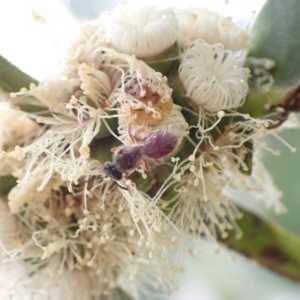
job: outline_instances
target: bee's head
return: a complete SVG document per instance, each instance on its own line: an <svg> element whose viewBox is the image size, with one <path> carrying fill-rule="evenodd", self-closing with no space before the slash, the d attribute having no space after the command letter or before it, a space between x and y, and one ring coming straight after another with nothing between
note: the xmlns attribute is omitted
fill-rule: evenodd
<svg viewBox="0 0 300 300"><path fill-rule="evenodd" d="M122 173L114 163L110 162L105 162L103 165L103 170L106 175L112 179L116 181L120 180L121 179L123 175Z"/></svg>

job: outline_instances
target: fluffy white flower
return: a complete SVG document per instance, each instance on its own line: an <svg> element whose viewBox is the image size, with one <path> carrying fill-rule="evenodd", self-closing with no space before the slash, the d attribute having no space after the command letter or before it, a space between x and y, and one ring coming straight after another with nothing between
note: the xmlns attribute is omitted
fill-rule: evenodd
<svg viewBox="0 0 300 300"><path fill-rule="evenodd" d="M248 34L245 30L233 23L228 17L224 17L214 12L212 12L205 8L194 7L190 7L185 9L179 10L177 12L179 28L179 43L183 46L200 38L211 44L222 43L225 50L229 49L234 51L247 50L250 48L250 42Z"/></svg>
<svg viewBox="0 0 300 300"><path fill-rule="evenodd" d="M222 237L227 237L227 231L234 228L237 234L240 234L240 230L236 224L235 221L240 215L234 204L223 194L223 190L234 178L239 173L238 166L234 160L231 150L217 151L211 150L202 151L198 158L192 158L188 161L183 163L177 174L174 176L176 181L175 188L178 192L177 197L174 197L171 211L168 215L177 227L181 230L194 236L202 235L217 246L217 237L220 232Z"/></svg>
<svg viewBox="0 0 300 300"><path fill-rule="evenodd" d="M14 159L27 162L20 168L15 168L14 174L19 180L19 187L26 186L32 186L30 182L34 181L33 186L41 191L46 185L49 180L59 174L62 180L66 180L70 182L77 182L80 176L95 175L90 173L89 166L90 152L89 145L98 133L106 124L104 119L114 117L104 110L107 105L107 101L115 85L121 83L122 71L111 72L111 65L109 59L103 71L96 68L85 63L72 62L71 66L66 67L61 74L45 80L37 86L31 85L30 90L22 89L21 93L15 95L18 102L22 104L28 100L32 94L36 99L36 104L44 109L48 107L53 116L42 116L38 113L25 114L20 111L19 115L29 116L42 126L35 125L39 128L39 135L36 136L34 141L29 139L22 143L22 147L17 146L16 149L2 153L2 159ZM11 200L11 204L18 210L18 203L23 203L23 200ZM100 52L97 59L102 59Z"/></svg>
<svg viewBox="0 0 300 300"><path fill-rule="evenodd" d="M49 288L42 290L36 286L48 287L54 285L53 297L61 296L67 292L63 284L56 283L57 278L69 280L75 284L83 276L88 280L82 282L84 295L93 296L107 295L111 300L115 298L121 277L125 288L133 290L135 295L141 295L147 290L137 290L133 288L140 285L142 280L153 278L150 284L153 288L162 288L164 292L169 293L172 286L168 280L173 280L179 270L167 259L158 262L162 249L161 245L173 245L171 238L172 230L161 231L163 214L160 210L142 195L130 187L130 192L123 190L123 197L116 185L107 181L92 181L88 191L83 186L75 187L75 194L68 193L66 187L62 187L58 190L48 190L48 196L41 198L29 196L28 201L15 216L11 214L6 203L1 200L0 260L5 264L0 268L0 272L8 272L12 275L13 267L20 268L20 283L26 284L25 298L32 299L56 299L47 294ZM15 300L19 295L1 280L1 292L5 295L11 293ZM129 193L135 193L133 198ZM149 266L147 260L152 262Z"/></svg>
<svg viewBox="0 0 300 300"><path fill-rule="evenodd" d="M179 69L179 74L180 78L183 83L186 90L186 95L190 100L194 106L203 108L213 112L217 112L221 110L236 108L242 105L245 99L248 89L248 85L247 81L249 76L249 69L241 67L243 62L236 54L229 50L224 50L224 47L220 44L211 45L200 39L190 44L185 50L181 57L181 61Z"/></svg>
<svg viewBox="0 0 300 300"><path fill-rule="evenodd" d="M119 116L119 124L118 131L120 136L120 140L125 144L130 144L136 141L132 139L141 140L143 139L153 132L161 129L164 130L166 129L178 137L178 145L182 141L183 137L187 135L188 131L188 124L181 113L179 106L174 104L171 96L172 90L168 87L165 76L162 78L160 73L152 73L152 80L137 79L134 83L129 83L130 89L125 86L125 94L119 98L120 104L118 110Z"/></svg>
<svg viewBox="0 0 300 300"><path fill-rule="evenodd" d="M244 60L243 52L248 46L248 37L227 19L205 10L195 10L194 26L188 19L191 15L191 9L178 13L181 29L186 38L182 43L186 45L180 58L179 75L186 91L186 96L194 111L188 112L197 116L191 121L183 117L180 106L173 103L172 92L166 77L135 57L154 57L175 46L177 37L177 21L172 9L157 9L151 6L141 7L123 5L91 22L87 22L82 28L79 40L71 46L61 73L12 95L20 106L28 103L39 110L31 113L0 105L0 117L3 116L0 145L4 150L0 155L0 174L16 177L16 184L0 203L0 279L0 298L28 299L119 299L122 288L135 297L165 298L173 289L173 280L179 270L176 255L167 255L178 248L189 248L182 240L203 236L216 244L220 233L224 238L230 228L240 233L235 221L240 215L236 207L231 201L230 188L262 189L255 177L245 180L240 170L248 171L247 156L252 151L251 144L267 131L268 120L257 120L236 111L243 103L248 90L249 69L243 68ZM264 191L276 194L276 190L269 184ZM218 125L223 118L229 118L226 127ZM272 204L278 210L281 204L277 198ZM271 179L266 175L264 184Z"/></svg>
<svg viewBox="0 0 300 300"><path fill-rule="evenodd" d="M22 237L18 231L19 225L19 221L17 217L11 213L7 204L7 199L3 198L0 198L0 263L2 263L8 260L8 261L19 255L23 249L22 242Z"/></svg>
<svg viewBox="0 0 300 300"><path fill-rule="evenodd" d="M24 164L20 161L16 162L13 158L6 157L6 151L10 151L15 149L19 144L26 144L33 140L35 136L41 132L41 128L35 122L31 120L31 114L22 114L18 106L14 106L8 102L12 100L7 94L3 94L0 103L0 156L2 159L0 166L0 175L6 175L16 171ZM1 97L1 90L0 95Z"/></svg>
<svg viewBox="0 0 300 300"><path fill-rule="evenodd" d="M280 200L282 196L282 192L278 190L275 184L271 175L265 167L262 158L262 154L260 148L263 144L259 145L259 143L256 147L253 157L253 165L251 175L247 177L236 177L236 180L232 182L231 186L225 187L224 193L238 204L245 205L244 199L244 195L247 195L248 197L252 197L256 200L260 201L265 204L268 209L273 209L278 215L287 211L284 205Z"/></svg>
<svg viewBox="0 0 300 300"><path fill-rule="evenodd" d="M110 44L106 41L105 32L104 19L102 14L97 19L93 20L86 21L79 26L78 31L78 40L68 47L67 52L67 57L71 60L76 61L81 63L86 62L90 59L89 57L94 51L100 47L109 47Z"/></svg>
<svg viewBox="0 0 300 300"><path fill-rule="evenodd" d="M77 182L78 178L85 175L87 172L84 167L89 159L89 150L88 145L99 130L101 122L96 113L93 118L89 118L84 122L78 122L77 117L70 118L61 116L60 118L44 118L39 120L44 124L52 125L50 130L46 131L33 142L21 148L17 147L14 151L9 152L6 156L26 161L22 174L15 174L20 178L19 185L28 185L32 180L36 183L40 183L38 188L41 192L50 179L58 172L61 176L63 180L67 180ZM81 104L78 105L78 109L82 108ZM78 112L77 116L80 118L81 116ZM22 172L19 169L18 173Z"/></svg>
<svg viewBox="0 0 300 300"><path fill-rule="evenodd" d="M219 234L226 238L228 230L234 229L237 235L242 234L235 221L241 215L234 203L236 196L233 190L248 192L257 199L264 202L268 208L272 208L278 213L285 212L284 207L280 201L281 194L275 186L257 153L268 150L277 155L277 153L267 147L266 143L259 141L261 137L269 133L277 137L276 133L266 130L269 120L255 119L234 111L223 117L229 118L238 116L241 121L233 122L228 125L222 134L214 139L203 137L203 132L199 128L198 144L193 146L193 152L186 160L176 164L174 168L173 181L169 178L169 184L178 192L168 203L170 210L168 216L181 231L197 236L202 235L216 245ZM250 175L243 175L242 170L248 172L247 157L253 151L251 142L256 153L252 159L253 169ZM295 149L287 145L293 153Z"/></svg>
<svg viewBox="0 0 300 300"><path fill-rule="evenodd" d="M85 299L90 299L94 296L94 292L97 286L96 280L89 277L83 272L75 270L71 271L67 271L62 274L57 274L57 268L59 268L59 260L58 257L53 262L51 266L50 265L36 273L30 274L30 269L27 264L22 261L16 261L0 265L0 275L1 279L0 284L0 299L23 300L36 300L47 299L51 300L62 299L70 299L74 300ZM110 300L117 299L110 295Z"/></svg>
<svg viewBox="0 0 300 300"><path fill-rule="evenodd" d="M14 93L10 95L22 98L15 100L21 103L25 96L28 102L30 101L31 104L41 108L41 110L47 109L47 108L54 112L59 113L66 113L65 107L65 103L69 101L73 92L77 89L80 84L80 81L77 75L77 70L66 65L61 72L54 76L50 78L46 78L38 85L31 83L29 90L25 88L21 89L20 93ZM29 96L36 97L33 99Z"/></svg>
<svg viewBox="0 0 300 300"><path fill-rule="evenodd" d="M172 90L168 85L167 78L160 73L155 71L142 61L137 59L133 56L119 53L114 50L107 48L101 48L101 56L103 63L101 67L109 76L112 86L115 87L110 94L106 102L108 106L106 109L115 115L117 113L119 125L118 129L119 135L117 138L124 144L133 143L132 137L138 132L138 138L143 139L153 131L166 128L178 137L179 144L184 136L188 133L188 125L181 113L179 106L173 104L172 95ZM97 54L94 54L97 62Z"/></svg>
<svg viewBox="0 0 300 300"><path fill-rule="evenodd" d="M20 143L25 143L36 135L40 129L38 125L31 120L26 116L20 114L20 109L17 107L12 105L5 101L0 101L0 152L9 148L13 148Z"/></svg>
<svg viewBox="0 0 300 300"><path fill-rule="evenodd" d="M124 4L115 8L111 13L107 15L106 26L106 35L107 39L115 48L121 52L134 55L140 58L149 57L160 54L175 44L177 37L177 21L173 12L171 9L160 9L154 6L143 6Z"/></svg>

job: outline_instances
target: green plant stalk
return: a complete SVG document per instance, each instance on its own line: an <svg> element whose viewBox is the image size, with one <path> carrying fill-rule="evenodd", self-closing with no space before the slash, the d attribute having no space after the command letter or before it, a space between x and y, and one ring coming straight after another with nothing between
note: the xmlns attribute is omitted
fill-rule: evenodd
<svg viewBox="0 0 300 300"><path fill-rule="evenodd" d="M11 189L16 185L16 181L17 179L11 175L7 175L5 176L0 176L0 196L7 196Z"/></svg>
<svg viewBox="0 0 300 300"><path fill-rule="evenodd" d="M133 300L133 299L128 293L123 290L119 288L117 290L119 291L119 295L121 299L122 300Z"/></svg>
<svg viewBox="0 0 300 300"><path fill-rule="evenodd" d="M257 262L261 265L268 268L277 273L297 282L300 282L300 238L272 221L267 221L253 213L243 209L240 209L244 216L236 222L244 234L238 240L234 233L230 231L229 236L225 239L220 239L220 242L230 248Z"/></svg>
<svg viewBox="0 0 300 300"><path fill-rule="evenodd" d="M19 92L22 87L29 88L30 84L33 83L36 85L38 84L38 81L33 78L19 69L3 57L0 54L0 89L2 88L4 92L9 93ZM25 102L21 104L15 102L13 98L11 98L12 103L20 107L21 110L31 113L35 113L38 112L46 110L43 104L41 104L36 98L36 105L29 103ZM45 116L50 116L46 112Z"/></svg>
<svg viewBox="0 0 300 300"><path fill-rule="evenodd" d="M8 93L15 92L19 91L21 87L29 87L30 83L35 83L35 84L39 83L33 78L20 70L3 57L0 54L0 86L4 91Z"/></svg>
<svg viewBox="0 0 300 300"><path fill-rule="evenodd" d="M296 0L283 1L281 0L267 0L255 20L250 32L250 39L253 46L249 53L249 57L266 58L274 60L276 64L275 68L270 70L274 80L274 83L269 92L263 92L256 89L250 90L247 101L240 111L249 113L252 117L261 117L269 112L265 107L266 104L277 104L281 103L284 96L299 85L300 75L300 70L299 66L300 62L299 48L300 44L299 35L300 25L299 21L300 1Z"/></svg>
<svg viewBox="0 0 300 300"><path fill-rule="evenodd" d="M271 70L274 80L274 87L293 87L299 83L300 73L299 62L300 64L299 45L300 41L299 38L300 24L299 19L300 1L296 0L283 1L281 0L267 0L256 18L250 33L250 39L253 46L250 51L249 56L260 58L266 58L275 60L276 64L275 68Z"/></svg>
<svg viewBox="0 0 300 300"><path fill-rule="evenodd" d="M178 63L178 46L179 45L175 44L169 48L167 49L162 53L158 55L151 57L143 58L139 58L142 60L146 63L157 72L161 72L163 75L167 76L177 67Z"/></svg>

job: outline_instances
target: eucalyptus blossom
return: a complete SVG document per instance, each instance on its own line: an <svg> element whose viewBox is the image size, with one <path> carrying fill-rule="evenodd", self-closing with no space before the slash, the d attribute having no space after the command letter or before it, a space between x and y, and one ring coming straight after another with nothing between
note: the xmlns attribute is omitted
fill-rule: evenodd
<svg viewBox="0 0 300 300"><path fill-rule="evenodd" d="M243 216L233 200L235 190L243 190L254 195L276 211L281 213L285 209L280 200L280 194L263 165L261 157L262 151L276 152L260 140L266 133L277 137L277 121L273 115L254 117L245 108L252 76L245 57L251 45L247 32L226 18L203 8L181 10L124 4L82 25L78 39L68 47L61 71L56 75L9 94L1 92L0 113L1 134L0 147L0 175L16 180L9 192L1 196L0 203L0 277L8 279L0 283L2 298L20 299L24 294L29 299L97 299L102 296L112 299L122 299L124 291L137 299L163 297L176 290L175 279L181 271L179 259L181 251L190 251L189 242L197 240L196 249L204 238L216 249L220 246L218 240L227 237L232 229L238 237L243 234L236 221ZM271 74L264 72L267 83L272 86ZM26 108L29 103L34 109Z"/></svg>

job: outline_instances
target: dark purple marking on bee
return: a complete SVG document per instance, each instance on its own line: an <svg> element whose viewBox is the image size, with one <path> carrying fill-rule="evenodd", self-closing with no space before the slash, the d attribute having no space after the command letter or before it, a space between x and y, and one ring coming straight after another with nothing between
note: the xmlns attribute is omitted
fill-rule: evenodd
<svg viewBox="0 0 300 300"><path fill-rule="evenodd" d="M132 170L136 168L140 164L143 159L143 145L137 144L130 146L122 146L117 149L113 158L113 164L115 164L121 172L124 172Z"/></svg>
<svg viewBox="0 0 300 300"><path fill-rule="evenodd" d="M140 141L134 143L136 144L119 146L114 152L113 158L112 162L105 162L103 166L103 170L105 174L113 180L117 181L121 179L124 173L129 172L139 167L142 162L148 159L154 159L157 163L161 159L172 153L175 149L178 143L178 139L175 135L170 132L166 130L158 130L151 133L146 137Z"/></svg>
<svg viewBox="0 0 300 300"><path fill-rule="evenodd" d="M160 159L168 155L174 151L176 147L178 142L178 138L173 134L168 131L164 130L159 130L151 134L143 140L144 142L144 155L150 158L155 160Z"/></svg>

